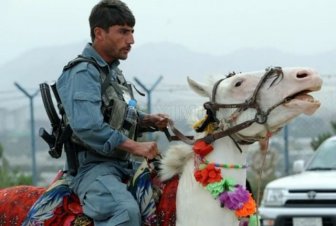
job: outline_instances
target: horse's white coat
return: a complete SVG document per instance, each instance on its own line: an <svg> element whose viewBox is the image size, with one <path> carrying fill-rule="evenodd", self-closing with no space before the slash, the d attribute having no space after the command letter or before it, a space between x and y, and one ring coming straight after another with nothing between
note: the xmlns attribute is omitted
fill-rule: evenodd
<svg viewBox="0 0 336 226"><path fill-rule="evenodd" d="M177 174L180 175L180 179L177 194L177 219L176 226L237 226L239 223L233 211L220 207L218 200L215 200L194 178L194 163L192 147L190 145L180 144L170 148L163 159L162 164L161 179L166 180ZM314 91L320 89L322 81L316 72L308 68L285 68L283 71L284 75L282 79L277 81L270 87L271 82L276 78L274 77L266 81L259 93L257 98L261 108L265 111L285 98L304 90ZM251 96L265 71L238 74L221 82L218 88L216 98L216 102L229 104L236 103L242 103ZM281 105L273 110L270 114L267 121L267 127L269 131L277 131L292 119L303 113L308 114L312 114L320 105L318 101L312 101L309 96L301 95L301 97L294 99L287 103ZM218 140L213 143L214 149L206 158L210 161L218 163L244 164L246 160L244 154L241 154L231 139L227 137ZM246 177L246 170L238 169L221 169L223 178L232 178L238 184L245 185ZM255 123L249 127L240 131L239 134L245 136L266 136L266 126ZM188 78L189 84L194 91L199 94L211 98L213 84L206 85L198 83ZM252 109L248 109L241 114L237 120L237 124L253 118L254 118L256 110ZM217 113L217 118L223 122L231 115L234 109L220 109ZM240 145L243 152L247 151L249 145Z"/></svg>

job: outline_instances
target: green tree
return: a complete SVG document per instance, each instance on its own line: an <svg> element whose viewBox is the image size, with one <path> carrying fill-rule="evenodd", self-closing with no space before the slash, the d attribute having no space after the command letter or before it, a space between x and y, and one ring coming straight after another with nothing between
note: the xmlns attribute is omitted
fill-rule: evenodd
<svg viewBox="0 0 336 226"><path fill-rule="evenodd" d="M320 134L316 137L312 139L311 144L311 148L312 146L313 150L315 150L319 147L321 143L330 137L336 134L336 121L331 121L331 124L330 122L332 129L332 131L331 132L327 132Z"/></svg>

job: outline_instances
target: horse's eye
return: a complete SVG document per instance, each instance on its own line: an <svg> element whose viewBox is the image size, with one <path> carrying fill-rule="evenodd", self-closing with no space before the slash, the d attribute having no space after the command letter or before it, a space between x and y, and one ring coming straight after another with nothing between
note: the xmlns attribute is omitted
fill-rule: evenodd
<svg viewBox="0 0 336 226"><path fill-rule="evenodd" d="M237 87L241 86L242 82L243 81L239 81L237 82L236 82L234 86Z"/></svg>

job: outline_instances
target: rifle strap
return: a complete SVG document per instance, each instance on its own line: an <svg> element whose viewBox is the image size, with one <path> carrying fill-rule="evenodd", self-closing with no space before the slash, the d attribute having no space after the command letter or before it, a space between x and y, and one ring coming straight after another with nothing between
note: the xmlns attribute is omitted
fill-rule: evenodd
<svg viewBox="0 0 336 226"><path fill-rule="evenodd" d="M85 62L90 63L95 66L98 71L99 71L102 82L101 94L104 94L110 82L110 78L109 73L106 73L101 66L97 63L95 59L93 58L86 57L82 55L78 55L75 59L71 60L68 64L64 66L63 71L63 72L82 62Z"/></svg>

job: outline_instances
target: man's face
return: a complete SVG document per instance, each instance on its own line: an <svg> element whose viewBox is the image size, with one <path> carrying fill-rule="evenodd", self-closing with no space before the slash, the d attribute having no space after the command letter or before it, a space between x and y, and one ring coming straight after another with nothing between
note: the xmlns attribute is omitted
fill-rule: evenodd
<svg viewBox="0 0 336 226"><path fill-rule="evenodd" d="M129 53L131 49L131 45L134 44L134 39L133 34L134 30L133 28L126 25L120 26L122 25L113 25L115 26L111 26L107 32L103 30L101 32L101 44L102 50L101 48L103 58L107 61L111 62L111 61L119 59L123 60L127 58Z"/></svg>

